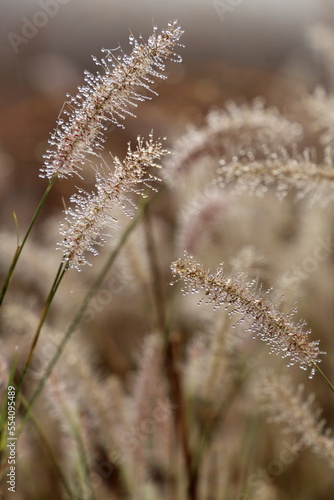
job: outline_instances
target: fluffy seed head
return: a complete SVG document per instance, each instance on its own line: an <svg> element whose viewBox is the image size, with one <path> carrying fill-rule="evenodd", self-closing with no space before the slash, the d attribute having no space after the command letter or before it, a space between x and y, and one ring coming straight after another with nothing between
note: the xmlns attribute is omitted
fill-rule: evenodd
<svg viewBox="0 0 334 500"><path fill-rule="evenodd" d="M63 260L68 263L69 267L80 269L81 265L89 263L85 257L86 251L97 254L96 245L101 245L110 234L102 232L106 226L117 228L117 222L114 216L115 208L119 208L131 217L133 212L127 207L135 205L128 195L135 194L145 196L143 186L152 187L151 183L159 179L147 171L149 167L159 168L158 160L168 151L162 149L162 142L154 142L151 134L146 144L139 137L136 150L132 151L129 144L126 157L122 163L117 157L113 158L114 167L113 171L107 167L96 169L96 192L88 193L81 189L71 197L74 207L70 207L65 211L66 223L61 224L61 233L64 237L62 242L58 246L63 252Z"/></svg>
<svg viewBox="0 0 334 500"><path fill-rule="evenodd" d="M172 187L188 172L192 170L201 158L212 159L227 155L232 156L242 148L252 148L261 144L269 144L274 148L281 144L286 145L293 143L301 139L302 133L302 128L299 124L291 122L283 116L274 108L265 108L263 99L255 99L250 105L246 104L239 106L232 102L227 103L224 110L215 110L208 113L206 126L200 129L192 129L177 141L171 158L167 160L164 175L166 180Z"/></svg>
<svg viewBox="0 0 334 500"><path fill-rule="evenodd" d="M310 205L317 203L324 205L333 200L334 171L333 166L333 153L328 147L325 151L324 161L321 165L317 164L312 150L306 150L301 154L296 153L290 154L282 147L275 151L271 151L267 148L263 148L263 159L255 159L252 151L243 151L231 160L221 159L215 182L222 188L228 188L237 193L247 193L261 197L272 187L275 188L277 196L281 201L288 193L292 188L296 193L296 199L301 199L306 197Z"/></svg>
<svg viewBox="0 0 334 500"><path fill-rule="evenodd" d="M55 174L59 177L66 177L77 174L87 155L94 154L103 147L105 126L108 121L120 126L120 120L124 119L126 114L130 114L129 107L136 106L138 101L148 99L148 95L141 95L140 89L153 92L150 87L156 78L167 78L163 75L166 60L171 59L178 61L182 60L173 51L183 33L177 21L169 22L167 29L162 30L161 34L156 34L156 27L146 43L141 43L131 35L129 40L133 48L131 55L116 53L112 50L103 50L106 55L100 61L94 58L95 63L103 70L95 75L85 71L85 84L79 88L79 93L68 102L68 107L58 120L57 126L49 142L52 147L45 156L45 164L41 171L41 176L51 179Z"/></svg>
<svg viewBox="0 0 334 500"><path fill-rule="evenodd" d="M185 253L184 261L180 259L173 263L171 267L174 274L184 281L188 288L183 293L197 293L204 289L207 299L207 303L214 303L216 308L224 305L231 315L237 313L241 315L241 321L247 319L252 322L248 330L254 336L258 336L270 346L270 352L288 359L288 367L297 364L303 369L311 368L311 376L313 376L315 363L319 363L318 355L323 354L319 349L319 341L310 342L308 337L311 332L303 330L305 323L301 321L296 324L292 321L295 311L284 313L276 306L269 301L268 294L261 295L256 281L247 282L243 273L232 274L228 279L224 274L222 265L217 269L216 273L210 273L199 263L194 261L192 257Z"/></svg>

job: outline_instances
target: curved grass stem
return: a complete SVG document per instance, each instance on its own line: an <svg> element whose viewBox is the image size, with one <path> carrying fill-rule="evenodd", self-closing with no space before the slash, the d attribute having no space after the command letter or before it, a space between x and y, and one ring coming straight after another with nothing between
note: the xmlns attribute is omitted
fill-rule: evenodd
<svg viewBox="0 0 334 500"><path fill-rule="evenodd" d="M32 218L21 244L18 244L11 263L4 281L0 294L0 308L7 291L11 281L13 274L22 251L38 216L52 187L55 182L57 178L57 174L54 174L49 183L42 197Z"/></svg>
<svg viewBox="0 0 334 500"><path fill-rule="evenodd" d="M313 363L314 367L326 382L327 384L330 388L333 393L334 391L334 387L333 385L325 374L322 370L317 363Z"/></svg>
<svg viewBox="0 0 334 500"><path fill-rule="evenodd" d="M25 364L17 387L16 392L19 393L33 357L34 352L43 326L45 322L47 315L54 297L65 273L68 268L67 263L61 262L55 278L50 290L49 294L46 300L40 317L39 322L34 335L30 348L26 363Z"/></svg>

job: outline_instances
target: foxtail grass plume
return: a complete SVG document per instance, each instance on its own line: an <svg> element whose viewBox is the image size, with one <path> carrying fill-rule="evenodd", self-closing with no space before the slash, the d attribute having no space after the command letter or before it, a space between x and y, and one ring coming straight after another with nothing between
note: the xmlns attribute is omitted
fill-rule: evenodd
<svg viewBox="0 0 334 500"><path fill-rule="evenodd" d="M96 64L102 68L101 72L94 75L87 71L85 73L85 84L79 88L78 94L74 97L70 97L67 110L62 113L49 142L52 147L45 156L45 163L40 176L52 179L54 175L61 177L67 177L78 172L87 155L94 154L103 147L105 126L108 121L120 126L120 120L124 119L126 114L133 114L129 111L129 107L137 107L137 102L150 98L140 93L140 89L154 93L151 86L156 78L167 78L163 74L165 67L165 61L169 59L180 62L181 58L173 52L183 32L177 22L168 22L168 27L159 34L156 33L156 27L146 43L141 43L131 35L128 42L134 47L130 55L115 52L108 49L103 49L105 56L100 60L93 58Z"/></svg>
<svg viewBox="0 0 334 500"><path fill-rule="evenodd" d="M152 413L157 404L160 390L161 380L161 370L163 363L163 346L161 337L155 333L146 336L139 361L138 372L133 384L132 395L130 402L131 414L130 429L139 429L137 440L142 442L141 446L137 445L128 450L124 450L125 454L131 453L129 457L132 471L131 476L133 477L135 488L139 488L144 482L147 457L145 451L148 447L148 443L153 441L155 432L150 431L149 436L142 430L144 426L143 423L152 420ZM160 422L155 422L155 427Z"/></svg>
<svg viewBox="0 0 334 500"><path fill-rule="evenodd" d="M264 159L256 159L252 151L243 151L231 160L221 159L215 182L222 188L228 188L237 193L247 193L261 197L271 188L274 188L277 196L281 201L292 190L296 191L296 200L306 198L310 205L317 203L324 206L334 199L334 181L333 152L327 147L322 164L316 163L315 154L310 150L306 150L302 153L290 153L282 147L275 151L270 151L268 147L263 150Z"/></svg>
<svg viewBox="0 0 334 500"><path fill-rule="evenodd" d="M271 107L265 108L263 99L255 99L252 103L239 106L232 102L228 102L223 110L214 110L209 113L206 119L207 124L200 129L192 129L176 142L172 157L166 163L164 173L165 179L171 186L175 186L178 179L182 178L185 174L192 170L200 158L218 158L228 153L233 155L235 150L239 150L241 146L250 148L262 144L269 144L274 147L280 144L288 145L294 143L302 138L302 127L297 123L293 123L283 116L276 108Z"/></svg>
<svg viewBox="0 0 334 500"><path fill-rule="evenodd" d="M75 208L70 207L65 210L66 222L61 224L61 233L64 237L57 247L63 251L63 262L67 263L69 267L74 267L79 270L82 265L89 263L85 256L86 252L91 252L94 256L98 253L95 246L100 245L104 242L109 233L103 234L103 230L106 226L113 227L118 227L114 214L115 208L119 208L132 217L132 211L128 207L135 204L129 199L129 194L135 194L145 196L143 186L151 187L152 182L160 180L148 172L149 167L161 167L157 162L168 151L163 149L161 142L154 142L151 134L146 144L139 136L136 150L132 151L129 143L127 153L123 163L117 157L113 158L114 168L113 172L108 167L96 169L96 192L88 193L81 189L70 198Z"/></svg>
<svg viewBox="0 0 334 500"><path fill-rule="evenodd" d="M185 282L187 286L183 293L198 293L203 289L207 298L207 303L213 303L216 309L224 304L230 315L237 314L241 316L241 321L248 319L251 323L247 330L254 336L258 336L270 346L270 352L288 359L288 367L297 364L303 369L311 368L310 378L314 375L316 363L320 362L319 355L323 354L319 349L319 341L310 342L308 337L311 332L303 330L306 322L300 321L295 325L293 321L294 311L290 313L284 313L280 311L279 307L271 303L268 298L268 294L261 295L256 281L247 282L243 273L234 273L228 278L224 275L222 264L214 274L206 270L204 266L185 253L184 260L180 259L173 263L171 267L174 275Z"/></svg>

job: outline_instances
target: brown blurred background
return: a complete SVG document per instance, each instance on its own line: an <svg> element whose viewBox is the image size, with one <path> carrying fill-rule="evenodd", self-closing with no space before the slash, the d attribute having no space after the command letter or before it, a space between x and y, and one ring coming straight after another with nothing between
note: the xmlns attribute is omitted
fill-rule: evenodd
<svg viewBox="0 0 334 500"><path fill-rule="evenodd" d="M156 136L166 134L169 147L190 125L201 126L208 109L223 106L227 99L249 100L260 95L288 115L304 89L313 90L318 83L333 91L334 73L311 35L318 22L334 25L334 0L144 0L0 0L0 252L5 253L5 245L1 248L2 229L15 230L12 212L16 212L22 237L46 185L46 181L38 177L48 139L67 94L74 94L83 81L83 70L96 71L91 55L100 56L102 47L113 48L120 46L129 53L128 38L130 31L136 36L141 32L145 40L151 34L153 24L163 29L170 19L177 18L185 31L183 39L184 48L177 51L182 54L183 64L168 64L168 79L153 86L160 95L139 106L136 119L127 117L125 129L110 127L107 134L108 148L115 154L123 155L128 140L135 141L138 134L145 135L153 128ZM153 322L149 293L143 292L146 281L131 292L129 278L119 295L113 290L113 301L95 321L83 327L95 333L88 338L98 353L92 364L105 369L102 360L110 371L122 376L128 373L134 349ZM51 278L45 279L45 273L51 273L52 266L43 273L36 264L44 265L45 253L38 237L51 226L42 222L50 215L57 214L57 230L64 198L67 202L79 180L75 179L56 182L35 229L33 260L23 261L24 272L20 292L27 297L35 285L41 301L45 298ZM321 337L332 357L333 289L328 269L332 270L332 260L328 259L318 273L314 273L307 284L301 283L306 299L300 301L301 309L314 329L316 338ZM85 291L87 270L78 277L76 272L71 275L55 309L56 325L71 314ZM298 263L298 255L309 255L302 236L295 252L282 231L276 253L267 244L278 275L281 264L280 248L286 249L284 256L291 254L291 262ZM164 269L169 272L172 232L166 223L162 228L164 254L158 256L165 264ZM290 219L299 222L298 215L277 210L284 220L283 228L290 227ZM333 415L331 403L326 408L327 395L325 386L321 402L326 415ZM272 233L256 222L253 226L269 240ZM39 477L41 461L35 461L35 474L28 470L27 477ZM267 221L273 216L275 205L269 210L270 199L263 211L268 213ZM6 339L13 352L18 339L13 335L12 344ZM314 227L321 220L322 214L310 220ZM45 283L35 283L39 271ZM166 274L164 281L169 290L170 277ZM292 471L297 484L300 476ZM85 174L87 186L92 178ZM331 481L327 469L322 473ZM118 281L125 282L124 273ZM58 252L54 259L58 266Z"/></svg>

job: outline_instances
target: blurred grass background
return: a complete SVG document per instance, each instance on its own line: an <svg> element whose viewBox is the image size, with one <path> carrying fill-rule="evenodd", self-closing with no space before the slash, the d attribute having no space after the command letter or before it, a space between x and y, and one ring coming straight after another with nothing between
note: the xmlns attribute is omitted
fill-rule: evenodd
<svg viewBox="0 0 334 500"><path fill-rule="evenodd" d="M125 52L129 52L128 37L130 31L136 36L141 32L145 40L151 34L153 24L163 28L170 19L177 18L185 31L182 65L169 64L167 81L153 85L159 96L139 106L136 119L126 118L125 129L110 127L107 138L109 149L115 154L123 155L128 140L135 140L138 134L145 135L153 128L156 136L166 134L168 147L184 132L189 124L200 126L208 109L223 106L228 98L239 102L261 96L287 114L304 89L312 91L318 83L329 89L330 74L308 42L307 31L314 23L325 21L331 24L334 19L334 3L329 0L243 0L221 19L215 5L224 3L201 0L172 0L168 2L148 0L126 0L119 2L112 0L70 0L59 6L59 11L26 43L21 43L16 54L7 35L11 33L20 34L26 18L31 21L44 3L33 0L0 0L0 211L1 227L13 231L15 227L12 212L16 212L22 235L47 182L38 177L47 142L67 93L74 94L83 80L83 69L96 71L91 55L99 56L101 47L113 48L121 45ZM104 368L102 360L111 372L125 379L131 366L133 352L151 325L146 296L138 290L134 292L131 315L128 308L129 295L113 298L113 316L109 310L98 320L87 336L98 353L98 365ZM327 346L331 346L332 305L333 289L332 280L328 280L328 289L321 285L329 275L319 273L318 299L314 301L313 276L303 291L307 297L300 309L317 333L317 327L323 321ZM35 230L35 241L49 230L43 221L54 212L58 215L63 206L62 198L68 199L77 183L76 179L56 182ZM321 381L309 381L310 391L315 389L330 423L333 406ZM78 296L78 303L85 289L86 274L77 279L71 274L68 293ZM299 461L282 480L296 485L306 470L298 471ZM167 270L170 260L171 232L166 231L168 243L164 248ZM327 488L323 478L325 492L321 499L331 500L330 484ZM43 457L36 464L33 476L37 478ZM270 199L264 205L270 217L276 207L269 211ZM322 475L330 483L330 472L326 468ZM26 289L20 284L22 292L28 296L30 283ZM72 303L64 301L64 308L73 309ZM168 206L164 214L167 219L172 208ZM46 483L45 492L52 482L52 477ZM326 265L333 265L332 257ZM273 363L269 356L267 364ZM87 268L89 282L91 274Z"/></svg>

